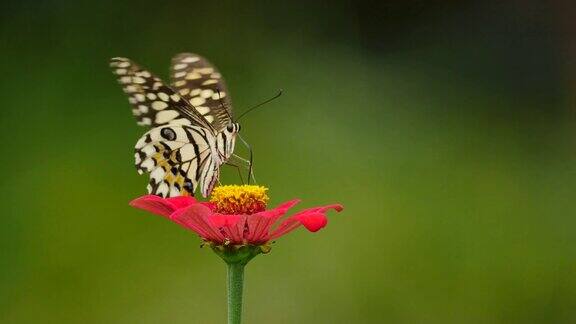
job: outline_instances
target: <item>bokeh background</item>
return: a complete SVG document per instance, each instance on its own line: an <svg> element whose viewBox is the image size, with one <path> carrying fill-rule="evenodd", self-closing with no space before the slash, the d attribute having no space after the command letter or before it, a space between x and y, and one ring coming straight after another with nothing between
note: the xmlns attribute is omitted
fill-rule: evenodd
<svg viewBox="0 0 576 324"><path fill-rule="evenodd" d="M128 207L128 201L143 193L147 179L136 174L133 165L133 145L144 129L135 126L127 100L106 65L111 56L127 56L166 78L170 59L177 52L192 51L210 58L227 78L237 113L283 89L285 95L243 119L243 136L254 146L256 174L260 183L269 187L273 205L298 196L305 200L301 207L337 202L346 205L345 213L330 215L329 227L313 235L301 229L275 243L271 254L255 258L246 272L245 323L576 323L576 225L575 6L566 1L399 1L262 2L242 1L94 1L2 0L0 15L0 122L3 147L0 190L0 323L223 323L225 319L225 266L194 235L161 218ZM239 182L233 169L222 171L225 184Z"/></svg>

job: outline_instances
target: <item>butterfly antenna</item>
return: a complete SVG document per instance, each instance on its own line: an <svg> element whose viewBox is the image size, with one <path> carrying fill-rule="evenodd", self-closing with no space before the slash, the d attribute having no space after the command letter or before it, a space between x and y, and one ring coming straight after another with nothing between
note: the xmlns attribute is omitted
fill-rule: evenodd
<svg viewBox="0 0 576 324"><path fill-rule="evenodd" d="M238 117L236 121L238 121L245 115L251 111L268 103L276 99L282 95L283 91L284 90L280 89L277 94L273 97L257 105L250 108L244 112Z"/></svg>

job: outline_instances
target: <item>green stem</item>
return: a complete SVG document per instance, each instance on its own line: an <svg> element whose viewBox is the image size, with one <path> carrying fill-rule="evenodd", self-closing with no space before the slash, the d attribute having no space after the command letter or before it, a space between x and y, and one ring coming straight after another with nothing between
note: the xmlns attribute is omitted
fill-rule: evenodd
<svg viewBox="0 0 576 324"><path fill-rule="evenodd" d="M268 245L211 245L212 250L224 260L228 266L227 275L227 282L228 320L228 324L241 324L242 306L243 283L244 269L245 265L253 258L257 255L263 253L267 253L271 250Z"/></svg>
<svg viewBox="0 0 576 324"><path fill-rule="evenodd" d="M228 263L227 280L227 289L228 297L227 295L228 307L228 324L241 324L242 308L243 286L244 269L245 264L239 263Z"/></svg>

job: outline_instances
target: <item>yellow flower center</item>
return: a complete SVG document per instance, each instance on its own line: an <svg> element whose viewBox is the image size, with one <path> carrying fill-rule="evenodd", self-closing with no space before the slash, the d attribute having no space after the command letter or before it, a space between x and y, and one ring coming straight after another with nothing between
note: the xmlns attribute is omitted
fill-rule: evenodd
<svg viewBox="0 0 576 324"><path fill-rule="evenodd" d="M210 201L216 205L216 212L224 214L252 214L265 210L269 199L266 193L269 189L263 186L249 185L226 185L216 187L212 192L210 199Z"/></svg>

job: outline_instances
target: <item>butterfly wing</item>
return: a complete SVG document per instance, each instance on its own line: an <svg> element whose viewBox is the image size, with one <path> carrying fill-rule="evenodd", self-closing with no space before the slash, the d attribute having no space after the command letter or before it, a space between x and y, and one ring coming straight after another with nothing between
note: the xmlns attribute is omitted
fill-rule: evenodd
<svg viewBox="0 0 576 324"><path fill-rule="evenodd" d="M166 86L160 79L126 58L113 58L110 64L130 102L133 108L133 113L139 125L154 127L142 136L135 146L135 162L139 173L150 172L148 192L164 197L171 197L183 195L193 195L199 185L204 198L210 194L219 177L219 168L222 163L217 150L216 139L216 131L213 125L216 115L208 114L204 115L170 87ZM199 94L206 96L206 91ZM221 122L227 122L222 117ZM226 96L224 91L222 98Z"/></svg>
<svg viewBox="0 0 576 324"><path fill-rule="evenodd" d="M195 108L197 112L206 118L212 125L217 132L222 131L232 120L232 109L230 97L224 80L219 72L214 65L204 58L196 54L190 53L182 53L177 55L172 59L171 74L171 83L173 88Z"/></svg>
<svg viewBox="0 0 576 324"><path fill-rule="evenodd" d="M160 79L127 58L116 57L111 59L110 65L113 69L113 73L117 75L118 81L122 86L124 91L129 97L129 101L133 108L132 111L139 125L152 127L169 124L184 125L195 125L203 127L213 131L214 130L210 123L189 104L186 100L182 100L181 96L172 89L164 84Z"/></svg>
<svg viewBox="0 0 576 324"><path fill-rule="evenodd" d="M183 195L193 195L199 184L203 196L207 198L218 179L220 162L216 153L213 134L202 127L194 126L167 125L154 128L145 133L135 145L135 162L139 173L150 172L150 182L148 186L149 193L165 197L171 197Z"/></svg>

